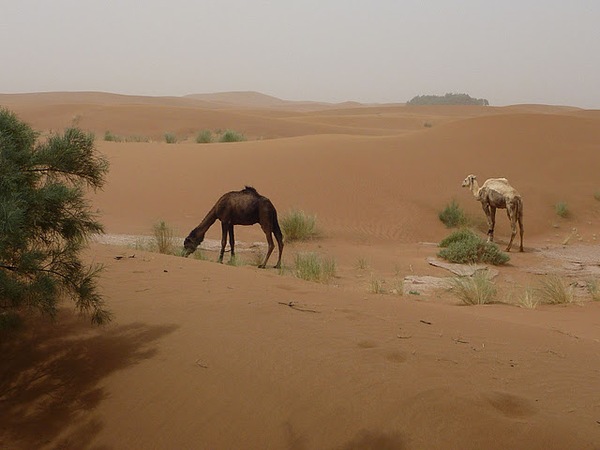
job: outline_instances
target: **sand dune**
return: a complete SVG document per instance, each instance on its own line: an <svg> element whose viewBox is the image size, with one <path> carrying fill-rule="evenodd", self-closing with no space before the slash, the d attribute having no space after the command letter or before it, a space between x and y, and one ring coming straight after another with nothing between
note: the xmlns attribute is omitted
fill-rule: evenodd
<svg viewBox="0 0 600 450"><path fill-rule="evenodd" d="M107 130L123 136L148 136L151 142L96 142L111 163L107 186L89 197L110 234L148 235L155 220L166 220L182 237L195 226L221 194L250 184L272 200L281 215L295 207L317 215L323 237L306 243L285 245L284 263L290 267L297 251L314 251L337 260L337 277L327 285L302 281L291 274L148 253L134 248L92 243L85 259L106 265L101 281L102 290L116 318L110 326L94 330L65 307L55 325L34 317L21 335L5 337L1 344L5 362L0 373L0 404L6 418L0 426L0 447L15 449L89 448L312 449L497 449L598 448L600 437L599 325L600 305L577 287L579 304L562 307L541 306L530 311L507 303L463 308L447 290L417 295L370 294L369 280L381 279L388 292L402 276L450 276L449 272L426 263L437 251L434 244L448 234L436 214L453 199L481 222L481 207L460 184L469 172L485 178L505 175L523 196L525 207L525 254L513 253L495 279L500 299L510 302L540 281L540 273L559 273L575 284L597 275L600 204L593 195L600 190L600 113L540 104L505 107L408 107L396 105L303 105L253 94L160 98L131 97L100 93L0 94L0 101L42 132L64 128L73 121L101 136ZM195 144L193 138L199 129L233 128L248 135L248 142ZM264 233L256 226L236 228L236 238L243 243L264 242ZM504 211L498 211L496 235L501 244L507 241L510 229ZM176 132L188 140L174 145L160 142L165 130ZM572 214L566 219L556 216L554 204L566 201ZM220 227L215 224L206 237L220 239ZM368 268L358 268L358 259L368 262ZM240 255L252 262L252 250Z"/></svg>

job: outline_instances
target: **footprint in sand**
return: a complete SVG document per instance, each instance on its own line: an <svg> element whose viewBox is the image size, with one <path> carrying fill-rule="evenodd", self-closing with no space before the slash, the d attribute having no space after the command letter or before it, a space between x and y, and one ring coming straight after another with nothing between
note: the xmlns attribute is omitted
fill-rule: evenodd
<svg viewBox="0 0 600 450"><path fill-rule="evenodd" d="M500 392L493 392L488 394L484 394L485 399L492 407L500 412L504 415L511 418L520 417L527 417L536 413L537 409L531 405L529 401L523 398L511 394Z"/></svg>
<svg viewBox="0 0 600 450"><path fill-rule="evenodd" d="M363 340L365 341L359 341L357 345L359 348L368 349L377 347L378 345L376 342L368 340Z"/></svg>
<svg viewBox="0 0 600 450"><path fill-rule="evenodd" d="M403 352L392 350L384 353L384 358L389 361L395 363L400 363L405 362L407 358ZM368 340L364 340L359 342L358 342L357 346L362 349L370 349L375 348L379 346L376 342ZM376 353L380 353L379 351Z"/></svg>

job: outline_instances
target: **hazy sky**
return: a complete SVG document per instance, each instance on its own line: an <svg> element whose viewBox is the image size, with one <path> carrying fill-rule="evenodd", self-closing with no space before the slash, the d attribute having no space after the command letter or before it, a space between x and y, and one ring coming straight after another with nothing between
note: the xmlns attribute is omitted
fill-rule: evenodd
<svg viewBox="0 0 600 450"><path fill-rule="evenodd" d="M165 95L251 90L290 100L385 102L404 102L416 95L461 92L488 99L492 105L523 103L562 104L600 109L600 0L583 0L197 0L0 0L0 93L51 91L103 91L128 94Z"/></svg>

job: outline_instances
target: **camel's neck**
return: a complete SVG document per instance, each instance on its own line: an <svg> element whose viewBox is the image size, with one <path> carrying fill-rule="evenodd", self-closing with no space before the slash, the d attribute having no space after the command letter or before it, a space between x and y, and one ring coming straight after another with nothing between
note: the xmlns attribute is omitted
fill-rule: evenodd
<svg viewBox="0 0 600 450"><path fill-rule="evenodd" d="M480 188L478 184L477 180L473 180L470 187L471 191L476 198L480 197L479 196L479 190Z"/></svg>
<svg viewBox="0 0 600 450"><path fill-rule="evenodd" d="M203 239L206 232L214 223L217 219L216 208L213 207L207 214L198 226L190 233L195 240Z"/></svg>

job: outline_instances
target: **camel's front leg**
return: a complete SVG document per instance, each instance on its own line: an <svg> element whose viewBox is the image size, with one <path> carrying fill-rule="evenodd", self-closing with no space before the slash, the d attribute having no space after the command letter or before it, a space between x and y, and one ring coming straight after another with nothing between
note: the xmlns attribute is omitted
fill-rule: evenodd
<svg viewBox="0 0 600 450"><path fill-rule="evenodd" d="M235 257L234 248L235 243L234 232L234 226L232 223L229 227L229 240L231 253L231 257L230 261L233 262Z"/></svg>
<svg viewBox="0 0 600 450"><path fill-rule="evenodd" d="M222 228L222 232L221 247L220 254L218 260L219 263L222 263L226 245L227 241L228 228L229 228L228 224L227 224L223 222L221 224Z"/></svg>
<svg viewBox="0 0 600 450"><path fill-rule="evenodd" d="M520 252L522 252L524 251L523 244L523 234L524 234L522 217L520 214L517 219L519 225L520 239Z"/></svg>
<svg viewBox="0 0 600 450"><path fill-rule="evenodd" d="M490 208L489 204L483 203L482 204L482 208L486 216L486 217L488 224L488 242L494 241L493 240L493 231L494 225L492 219Z"/></svg>
<svg viewBox="0 0 600 450"><path fill-rule="evenodd" d="M512 209L512 206L509 204L507 204L507 215L511 225L511 235L510 240L505 251L509 252L512 246L513 241L516 235L516 217L515 213Z"/></svg>

